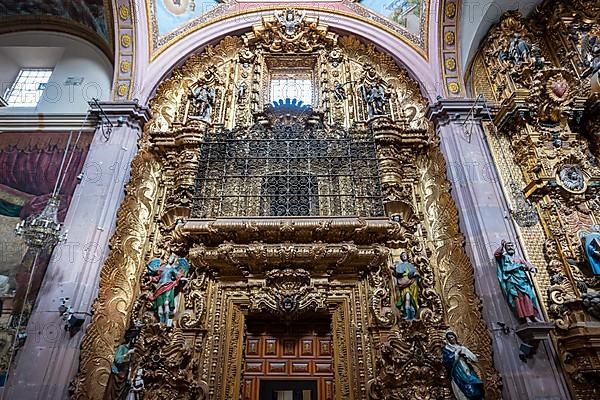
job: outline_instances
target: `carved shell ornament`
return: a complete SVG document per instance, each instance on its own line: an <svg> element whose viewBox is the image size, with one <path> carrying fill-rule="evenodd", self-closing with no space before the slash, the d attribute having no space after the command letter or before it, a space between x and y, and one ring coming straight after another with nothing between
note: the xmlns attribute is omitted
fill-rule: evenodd
<svg viewBox="0 0 600 400"><path fill-rule="evenodd" d="M557 173L556 178L558 185L562 188L571 193L580 194L586 192L588 185L587 181L588 179L582 168L578 165L571 164L567 164L562 167Z"/></svg>

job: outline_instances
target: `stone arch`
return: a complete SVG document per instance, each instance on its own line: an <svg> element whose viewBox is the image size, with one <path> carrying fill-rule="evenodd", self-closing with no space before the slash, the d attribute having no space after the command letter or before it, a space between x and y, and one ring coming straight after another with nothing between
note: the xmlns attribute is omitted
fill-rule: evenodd
<svg viewBox="0 0 600 400"><path fill-rule="evenodd" d="M411 77L418 82L422 93L429 101L433 102L438 94L444 92L439 74L439 54L431 49L437 48L437 26L434 19L430 24L430 39L428 53L424 56L404 41L384 30L359 19L330 12L323 8L313 14L318 16L321 22L327 24L331 30L342 34L352 34L359 37L367 43L373 43L380 49L393 57L395 61L406 69ZM174 68L179 65L192 54L208 45L218 43L223 37L251 30L252 26L260 22L262 16L272 13L275 10L258 11L245 14L243 18L232 17L209 25L202 29L194 31L154 56L150 52L149 43L144 39L139 42L140 54L147 54L147 61L141 57L138 72L142 71L153 79L137 80L134 95L141 103L145 103L157 89L159 83L163 81ZM144 13L146 10L135 10ZM146 27L138 27L138 31L142 29ZM311 14L310 10L306 13Z"/></svg>

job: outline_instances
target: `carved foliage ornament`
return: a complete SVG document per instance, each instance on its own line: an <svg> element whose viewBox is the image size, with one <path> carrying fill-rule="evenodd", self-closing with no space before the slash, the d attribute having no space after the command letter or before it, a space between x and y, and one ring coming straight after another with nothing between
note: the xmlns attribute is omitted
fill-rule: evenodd
<svg viewBox="0 0 600 400"><path fill-rule="evenodd" d="M446 398L449 396L449 388L439 385L431 385L431 376L435 376L437 381L447 381L448 377L442 364L440 356L443 345L443 336L436 333L425 333L425 327L418 322L413 322L406 330L394 331L380 347L377 360L378 373L374 379L370 381L367 387L368 398L374 400L397 399L401 400L418 399L430 400Z"/></svg>
<svg viewBox="0 0 600 400"><path fill-rule="evenodd" d="M321 291L315 289L311 281L310 273L302 269L288 269L280 270L277 269L269 271L266 275L265 286L257 290L253 290L250 296L250 310L254 312L267 311L288 319L298 318L304 313L310 311L322 311L326 308L325 304L326 294Z"/></svg>
<svg viewBox="0 0 600 400"><path fill-rule="evenodd" d="M197 380L195 376L197 372L193 362L193 348L186 338L183 331L179 328L164 329L157 325L149 325L143 329L141 334L142 340L138 341L135 351L137 358L135 365L144 370L145 400L161 400L167 398L175 398L185 400L208 400L206 384Z"/></svg>
<svg viewBox="0 0 600 400"><path fill-rule="evenodd" d="M329 33L326 26L319 23L318 17L306 16L305 12L301 12L294 9L289 8L278 13L274 16L264 17L262 25L255 27L254 32L246 36L244 40L247 46L265 46L271 53L309 53L323 48L328 44L333 44L336 39L336 35Z"/></svg>

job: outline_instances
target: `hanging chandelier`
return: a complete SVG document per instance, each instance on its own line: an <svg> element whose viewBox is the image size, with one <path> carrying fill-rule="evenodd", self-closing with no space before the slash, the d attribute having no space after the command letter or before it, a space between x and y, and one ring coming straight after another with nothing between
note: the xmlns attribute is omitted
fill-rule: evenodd
<svg viewBox="0 0 600 400"><path fill-rule="evenodd" d="M40 214L32 215L21 221L17 225L15 231L16 235L21 236L28 246L37 249L51 249L59 243L65 241L67 236L67 231L61 233L62 225L58 220L58 213L60 202L59 196L53 193L45 207Z"/></svg>
<svg viewBox="0 0 600 400"><path fill-rule="evenodd" d="M74 143L71 148L71 143L73 139L73 131L69 132L69 136L61 162L56 181L53 191L47 203L41 213L32 215L21 221L17 225L15 229L15 234L23 239L28 246L37 250L47 249L51 249L58 244L65 241L67 237L67 231L61 233L62 225L58 220L58 214L60 202L60 192L73 158L73 156L81 137L84 125L88 120L90 113L89 108L82 123ZM103 111L96 98L92 101ZM71 152L69 159L67 159L70 150ZM110 127L112 130L112 123Z"/></svg>
<svg viewBox="0 0 600 400"><path fill-rule="evenodd" d="M532 227L538 223L538 213L536 208L530 201L526 199L523 192L515 181L512 181L510 185L511 189L512 201L513 206L510 210L511 215L517 224L521 227Z"/></svg>

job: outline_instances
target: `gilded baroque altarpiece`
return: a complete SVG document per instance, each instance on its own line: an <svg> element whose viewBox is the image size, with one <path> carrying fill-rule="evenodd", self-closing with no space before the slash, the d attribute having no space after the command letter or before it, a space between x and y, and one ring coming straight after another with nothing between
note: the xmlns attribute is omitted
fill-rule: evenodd
<svg viewBox="0 0 600 400"><path fill-rule="evenodd" d="M579 399L598 398L597 382L600 377L600 286L599 271L594 271L593 241L599 237L600 209L600 167L599 163L600 115L600 20L600 2L593 0L545 1L527 19L517 12L507 12L489 32L471 66L472 87L476 94L483 94L492 111L493 120L485 126L488 141L508 195L515 189L524 193L526 199L537 208L539 223L519 228L521 240L530 262L539 267L536 282L546 317L555 324L551 335L556 343L573 397Z"/></svg>
<svg viewBox="0 0 600 400"><path fill-rule="evenodd" d="M74 399L101 399L112 378L111 371L115 349L133 331L137 337L130 360L130 371L144 369L144 399L233 399L253 393L244 356L251 351L245 341L250 318L268 316L283 325L319 314L329 317L332 346L331 383L326 398L345 399L452 399L449 376L440 359L446 331L450 329L478 356L477 370L485 383L487 399L500 398L500 381L492 363L491 342L474 289L473 269L463 249L464 239L458 228L458 217L445 176L446 167L430 122L424 118L427 105L416 83L385 54L351 36L339 37L316 19L290 9L264 19L243 36L224 38L219 44L192 56L161 84L151 105L153 118L147 125L119 213L111 253L103 268L94 314L81 348L80 372L72 386ZM151 258L167 259L171 253L190 261L184 284L179 287L173 320L160 325L151 301L153 288L145 269ZM418 318L408 321L398 314L391 266L406 251L420 274ZM306 186L309 196L289 195L284 205L275 195L282 166L307 161L291 153L290 143L297 143L292 152L306 153L315 176L295 172L294 183ZM286 74L304 77L312 89L312 107L271 98L270 85ZM231 170L226 165L220 174L213 166L224 166L222 157L243 163ZM369 182L362 174L368 171L378 179ZM317 155L302 143L319 147ZM274 170L265 159L279 161ZM367 94L385 94L373 100ZM269 156L252 158L253 152Z"/></svg>

